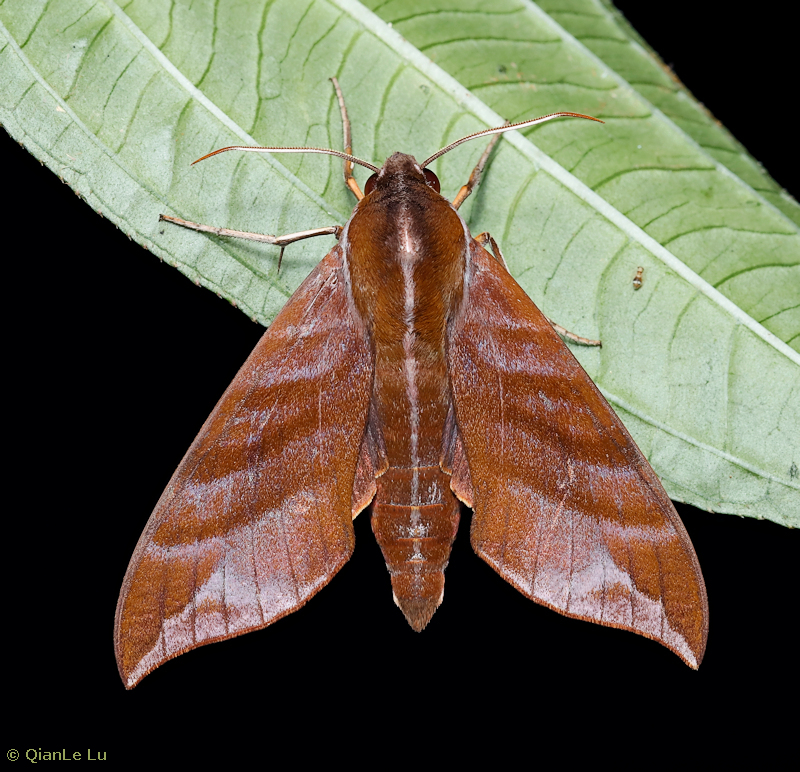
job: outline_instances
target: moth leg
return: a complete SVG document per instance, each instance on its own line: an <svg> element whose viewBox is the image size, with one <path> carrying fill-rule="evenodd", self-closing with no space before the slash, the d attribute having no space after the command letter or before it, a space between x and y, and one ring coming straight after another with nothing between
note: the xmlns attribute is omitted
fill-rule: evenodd
<svg viewBox="0 0 800 772"><path fill-rule="evenodd" d="M343 95L336 77L329 78L333 84L339 104L341 115L343 130L343 136L344 152L349 155L352 155L352 148L351 127ZM353 163L345 158L343 165L345 184L349 187L359 201L365 197L352 173L353 167Z"/></svg>
<svg viewBox="0 0 800 772"><path fill-rule="evenodd" d="M234 237L278 246L281 248L278 263L278 272L280 268L284 249L288 244L308 238L325 235L335 235L338 240L343 228L337 225L320 228L279 236L247 232L212 226L204 225L184 220L179 218L161 214L159 220L173 223L183 227L201 232L205 232L220 236Z"/></svg>
<svg viewBox="0 0 800 772"><path fill-rule="evenodd" d="M453 207L457 210L479 184L481 179L484 168L494 147L501 137L501 133L493 136L470 176L468 182L463 186L455 197L452 202ZM508 125L507 121L504 125Z"/></svg>
<svg viewBox="0 0 800 772"><path fill-rule="evenodd" d="M496 260L510 273L510 271L498 244L488 232L482 232L475 237L475 240L483 247L492 253Z"/></svg>
<svg viewBox="0 0 800 772"><path fill-rule="evenodd" d="M549 318L549 317L544 316L558 334L562 337L581 345L598 347L602 347L602 342L599 340L585 338L569 331Z"/></svg>
<svg viewBox="0 0 800 772"><path fill-rule="evenodd" d="M602 341L585 338L569 331L549 318L545 316L547 320L555 330L562 337L582 345L602 347ZM494 257L500 263L508 270L507 264L496 242L487 231L476 235L475 240L485 249L489 246Z"/></svg>

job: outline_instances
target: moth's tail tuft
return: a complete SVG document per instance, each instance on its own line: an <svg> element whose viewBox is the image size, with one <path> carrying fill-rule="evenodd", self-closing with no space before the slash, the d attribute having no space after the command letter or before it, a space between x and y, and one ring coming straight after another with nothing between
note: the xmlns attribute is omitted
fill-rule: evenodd
<svg viewBox="0 0 800 772"><path fill-rule="evenodd" d="M397 573L392 576L393 598L395 603L403 613L410 626L417 632L421 632L427 625L443 600L444 586L444 571L440 571L413 576L406 573Z"/></svg>

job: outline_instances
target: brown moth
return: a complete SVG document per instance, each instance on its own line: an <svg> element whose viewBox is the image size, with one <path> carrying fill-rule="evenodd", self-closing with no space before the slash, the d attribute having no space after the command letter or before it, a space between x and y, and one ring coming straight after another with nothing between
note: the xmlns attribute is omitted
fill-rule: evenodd
<svg viewBox="0 0 800 772"><path fill-rule="evenodd" d="M632 281L634 290L640 289L643 283L643 277L644 267L639 266Z"/></svg>
<svg viewBox="0 0 800 772"><path fill-rule="evenodd" d="M628 432L548 321L509 274L490 235L473 238L457 210L478 182L492 145L452 203L442 196L429 163L466 140L577 114L561 113L481 132L453 143L420 164L411 156L396 152L379 168L350 155L349 124L336 82L345 130L345 152L304 148L223 148L259 152L320 152L344 157L346 182L359 200L347 224L279 237L242 233L163 217L196 230L251 238L280 246L321 233L336 233L338 241L277 316L200 431L150 517L125 574L115 619L115 648L120 674L128 689L165 661L199 646L261 628L298 609L330 580L354 552L353 517L372 504L372 527L389 569L393 598L414 630L423 630L442 601L445 569L458 525L461 501L473 510L470 539L477 554L526 596L565 615L632 631L661 642L695 669L704 655L708 626L706 591L693 546L667 494ZM352 174L352 162L373 170L362 194Z"/></svg>

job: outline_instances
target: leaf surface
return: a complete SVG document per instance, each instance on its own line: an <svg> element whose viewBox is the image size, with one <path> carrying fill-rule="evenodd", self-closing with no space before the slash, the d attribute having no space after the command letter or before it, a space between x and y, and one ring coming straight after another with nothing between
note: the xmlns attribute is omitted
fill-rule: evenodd
<svg viewBox="0 0 800 772"><path fill-rule="evenodd" d="M328 78L337 75L348 99L356 155L378 163L397 149L424 158L451 140L486 126L560 110L587 112L608 121L605 127L578 120L554 121L529 132L506 135L477 194L462 208L474 233L488 229L498 240L515 275L545 313L581 335L603 339L603 350L574 350L624 420L674 498L708 509L756 516L796 525L800 522L800 487L798 483L800 296L798 208L748 155L678 87L665 88L663 70L607 5L587 0L494 3L392 2L370 9L351 0L220 4L212 2L45 0L7 0L0 7L0 116L6 129L123 231L194 279L266 324L334 241L320 238L292 245L277 275L277 248L193 233L158 222L160 212L214 225L277 234L345 222L353 203L341 182L340 163L324 157L227 154L190 168L191 160L228 143L341 147L340 119ZM435 162L445 195L454 195L484 148L476 141ZM636 292L631 282L638 266L644 267L645 284Z"/></svg>

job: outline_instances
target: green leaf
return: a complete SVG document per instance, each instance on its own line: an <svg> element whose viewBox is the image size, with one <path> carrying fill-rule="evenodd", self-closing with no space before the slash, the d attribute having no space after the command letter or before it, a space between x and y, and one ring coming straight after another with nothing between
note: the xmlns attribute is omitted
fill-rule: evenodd
<svg viewBox="0 0 800 772"><path fill-rule="evenodd" d="M608 123L557 120L501 141L482 186L462 209L474 233L487 229L498 239L516 277L548 315L581 335L603 339L603 350L574 350L619 413L674 498L710 509L800 524L800 487L797 477L800 418L800 341L799 209L735 143L672 81L606 5L588 0L553 0L541 8L525 2L492 3L395 2L376 7L380 18L353 0L224 4L133 0L123 5L82 0L6 0L0 7L0 118L8 131L70 184L88 203L153 252L266 324L334 240L317 239L293 245L277 275L277 249L185 231L157 222L161 212L212 225L277 234L346 221L353 202L341 181L340 164L326 157L226 154L190 168L191 160L229 143L341 147L340 119L328 78L337 75L347 98L357 156L379 162L398 148L422 158L454 139L486 126L563 109L594 114ZM445 194L454 195L484 148L476 141L435 162ZM645 285L636 292L631 282L637 266L644 266Z"/></svg>
<svg viewBox="0 0 800 772"><path fill-rule="evenodd" d="M800 225L800 205L783 190L747 152L740 144L689 92L608 0L544 0L538 4L554 21L614 71L621 83L634 84L638 97L650 104L650 109L658 113L693 140L713 159L725 167L790 219L795 225Z"/></svg>

